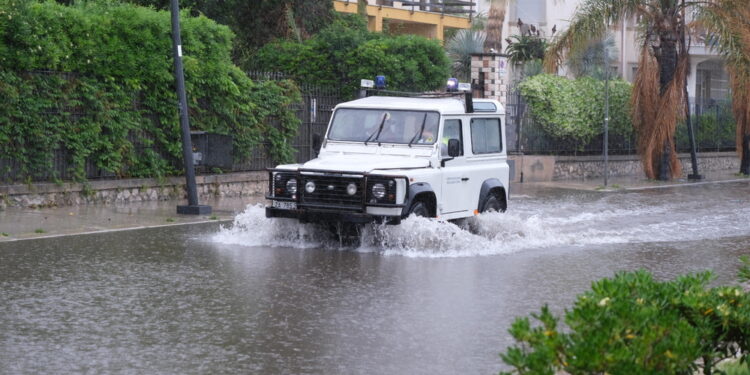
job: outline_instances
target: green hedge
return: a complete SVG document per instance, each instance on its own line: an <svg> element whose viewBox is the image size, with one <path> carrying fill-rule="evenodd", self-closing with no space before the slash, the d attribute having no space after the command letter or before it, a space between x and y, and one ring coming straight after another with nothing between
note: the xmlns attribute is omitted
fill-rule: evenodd
<svg viewBox="0 0 750 375"><path fill-rule="evenodd" d="M589 143L593 138L603 132L604 110L604 82L588 77L573 80L560 76L544 74L531 77L523 81L519 86L522 95L528 104L534 120L541 124L544 131L550 136L560 139L573 140L582 145ZM629 137L633 132L630 116L630 99L632 86L628 82L620 80L612 80L610 84L610 115L609 128L611 134Z"/></svg>
<svg viewBox="0 0 750 375"><path fill-rule="evenodd" d="M604 279L593 283L591 289L578 297L572 309L565 312L564 319L567 328L560 327L557 319L546 306L537 314L532 314L533 322L528 318L517 318L509 331L517 343L500 356L513 370L502 374L697 374L700 366L703 374L719 373L714 366L737 353L744 362L750 349L750 295L740 287L734 286L709 287L712 277L710 273L682 276L673 281L657 282L647 271L620 273L611 279ZM748 275L747 259L742 273Z"/></svg>
<svg viewBox="0 0 750 375"><path fill-rule="evenodd" d="M387 77L388 88L393 90L424 91L442 88L450 73L450 62L443 48L438 41L412 35L391 36L381 33L368 32L365 23L357 16L340 16L337 20L312 38L302 42L281 40L268 44L257 51L246 63L249 70L276 71L285 73L302 83L338 87L352 95L358 87L361 79L373 79L377 75L383 75Z"/></svg>
<svg viewBox="0 0 750 375"><path fill-rule="evenodd" d="M0 96L7 98L0 103L0 154L21 163L21 174L33 177L50 171L50 156L54 149L64 147L72 157L75 179L83 179L85 160L90 157L98 167L121 176L157 176L178 172L181 147L171 51L170 14L128 4L89 2L71 6L25 0L0 0ZM192 128L232 135L235 141L236 158L248 157L255 144L272 142L272 157L279 161L288 161L294 153L289 141L296 133L298 121L287 105L300 99L298 91L291 82L255 84L230 61L233 34L228 28L203 17L190 17L185 12L181 16L185 74ZM134 144L126 138L128 134L135 135L141 143L163 151L160 155L152 151L137 152ZM270 116L281 119L281 128L269 127L266 120ZM40 71L75 72L71 75L28 73Z"/></svg>

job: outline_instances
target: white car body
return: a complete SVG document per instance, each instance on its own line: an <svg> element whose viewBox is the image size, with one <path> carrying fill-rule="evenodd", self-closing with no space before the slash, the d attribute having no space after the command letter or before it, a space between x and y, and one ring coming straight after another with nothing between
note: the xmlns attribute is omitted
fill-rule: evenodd
<svg viewBox="0 0 750 375"><path fill-rule="evenodd" d="M336 105L318 157L303 164L280 165L269 171L269 199L272 203L266 210L267 217L294 217L302 221L355 222L382 221L395 224L410 214L415 202L422 202L429 210L429 216L447 220L470 217L485 210L488 199L495 197L494 209L505 210L509 196L509 167L507 161L504 115L504 109L498 101L484 99L464 100L455 97L429 98L373 96ZM343 140L331 133L337 115L353 117L359 113L372 117L382 113L382 122L375 138L381 139L384 126L390 120L410 115L423 116L420 130L405 145L407 130L417 129L419 124L408 129L403 125L389 123L390 129L403 132L401 143L381 141ZM336 124L335 130L340 132L362 129L368 124L354 124L343 117ZM452 157L447 156L448 128L459 144L460 155ZM429 116L431 126L437 125L437 138L424 131ZM347 188L357 191L355 195L344 195ZM375 128L370 124L370 139L375 135ZM383 201L374 197L385 190ZM415 142L416 137L425 138L425 144ZM381 183L383 189L374 186ZM460 136L455 138L460 128Z"/></svg>

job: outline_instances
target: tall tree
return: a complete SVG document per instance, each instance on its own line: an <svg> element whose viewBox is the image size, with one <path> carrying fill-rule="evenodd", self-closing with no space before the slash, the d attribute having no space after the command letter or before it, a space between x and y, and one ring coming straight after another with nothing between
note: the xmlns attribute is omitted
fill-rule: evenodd
<svg viewBox="0 0 750 375"><path fill-rule="evenodd" d="M502 50L502 30L505 17L508 0L491 0L489 12L486 25L486 38L484 44L484 48L485 52L495 51L499 54Z"/></svg>
<svg viewBox="0 0 750 375"><path fill-rule="evenodd" d="M329 0L254 0L250 1L236 0L180 0L180 9L189 9L194 13L201 13L218 22L229 26L236 35L235 48L235 56L247 55L252 51L276 38L307 38L330 24L334 16L333 2ZM161 10L169 9L170 0L124 0L128 2ZM71 2L74 0L57 0L61 2Z"/></svg>
<svg viewBox="0 0 750 375"><path fill-rule="evenodd" d="M577 10L568 29L562 33L551 45L545 59L545 66L548 71L555 71L562 62L565 54L571 50L580 50L586 47L592 39L601 38L608 31L608 27L624 19L634 17L640 24L642 42L640 52L639 65L634 84L632 99L632 118L638 141L637 149L641 157L645 174L650 178L665 180L681 175L681 167L677 158L674 140L675 129L679 119L684 115L684 94L683 85L688 69L688 54L686 46L681 37L684 25L682 17L684 6L696 6L693 2L683 5L680 0L584 0Z"/></svg>
<svg viewBox="0 0 750 375"><path fill-rule="evenodd" d="M740 173L750 176L750 151L747 147L750 143L750 9L746 0L721 0L705 5L698 14L698 26L704 28L708 32L707 45L717 49L725 59L729 74L732 93L732 104L736 125L736 137L737 151L741 160Z"/></svg>

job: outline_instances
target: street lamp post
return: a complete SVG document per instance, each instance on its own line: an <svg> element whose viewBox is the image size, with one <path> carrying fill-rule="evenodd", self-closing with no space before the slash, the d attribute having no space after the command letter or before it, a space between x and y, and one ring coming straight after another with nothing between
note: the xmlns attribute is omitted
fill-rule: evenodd
<svg viewBox="0 0 750 375"><path fill-rule="evenodd" d="M605 106L604 110L605 114L604 123L603 148L604 168L604 186L607 187L608 185L608 176L609 172L608 159L608 135L609 113L609 76L608 51L605 50L604 58L605 78Z"/></svg>
<svg viewBox="0 0 750 375"><path fill-rule="evenodd" d="M180 32L179 13L179 9L178 0L171 0L171 13L172 33L176 89L179 101L178 106L180 117L181 133L183 153L183 159L185 170L188 205L177 205L177 214L205 215L211 213L211 206L198 204L198 198L195 178L194 161L193 156L186 96L182 60L182 48Z"/></svg>

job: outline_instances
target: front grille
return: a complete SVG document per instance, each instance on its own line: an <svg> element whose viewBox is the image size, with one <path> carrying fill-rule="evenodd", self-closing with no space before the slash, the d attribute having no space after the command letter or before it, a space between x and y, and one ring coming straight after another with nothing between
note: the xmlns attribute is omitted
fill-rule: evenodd
<svg viewBox="0 0 750 375"><path fill-rule="evenodd" d="M362 207L363 198L362 177L350 177L315 175L303 175L299 184L301 192L301 203L321 207L329 206L332 208L339 208L344 207L354 209L358 209ZM308 181L313 181L316 186L314 193L309 193L304 189ZM351 183L357 184L357 192L353 195L347 194L347 187Z"/></svg>

